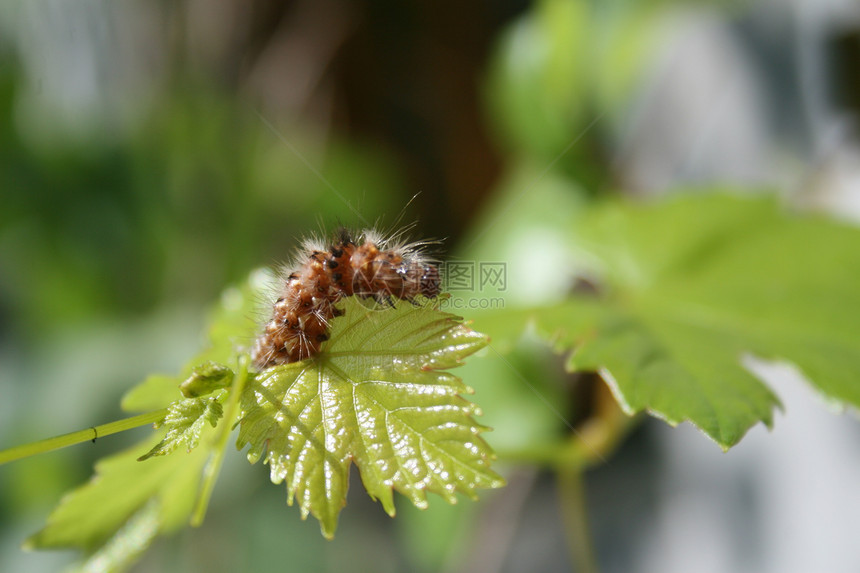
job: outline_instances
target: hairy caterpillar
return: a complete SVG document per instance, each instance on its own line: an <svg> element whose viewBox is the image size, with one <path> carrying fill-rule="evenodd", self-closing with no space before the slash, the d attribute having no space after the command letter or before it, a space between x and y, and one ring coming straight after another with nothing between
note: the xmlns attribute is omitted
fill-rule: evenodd
<svg viewBox="0 0 860 573"><path fill-rule="evenodd" d="M261 370L271 366L299 361L318 354L323 343L328 340L329 320L343 313L334 304L343 297L354 296L373 299L384 304L393 304L393 298L411 301L419 294L433 299L441 292L440 270L423 256L420 248L427 243L405 243L399 240L399 235L386 239L374 230L364 231L355 237L345 229L340 229L329 246L318 240L305 241L291 270L282 274L283 285L273 307L272 316L257 339L252 354L255 367Z"/></svg>

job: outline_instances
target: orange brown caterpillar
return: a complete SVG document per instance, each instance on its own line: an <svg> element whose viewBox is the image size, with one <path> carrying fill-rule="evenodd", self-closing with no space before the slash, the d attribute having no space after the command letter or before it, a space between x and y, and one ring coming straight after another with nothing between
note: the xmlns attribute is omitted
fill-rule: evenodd
<svg viewBox="0 0 860 573"><path fill-rule="evenodd" d="M276 365L299 361L319 354L322 343L329 339L329 320L344 313L334 305L342 298L353 295L392 305L393 298L411 301L419 294L433 299L441 292L441 282L438 267L422 256L419 247L425 243L404 244L396 238L385 240L376 231L366 231L354 238L346 229L340 229L332 245L327 248L317 240L306 241L291 272L284 273L283 286L273 306L273 315L256 341L252 354L253 364L260 370Z"/></svg>

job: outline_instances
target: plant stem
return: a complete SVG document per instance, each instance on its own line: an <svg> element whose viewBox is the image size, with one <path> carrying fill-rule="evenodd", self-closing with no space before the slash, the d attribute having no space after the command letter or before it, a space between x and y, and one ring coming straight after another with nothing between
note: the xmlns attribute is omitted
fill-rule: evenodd
<svg viewBox="0 0 860 573"><path fill-rule="evenodd" d="M611 403L603 410L580 426L577 431L566 439L554 442L530 445L520 449L495 450L500 461L518 464L532 464L555 470L562 468L575 467L583 469L600 464L610 457L630 430L641 420L637 417L629 417Z"/></svg>
<svg viewBox="0 0 860 573"><path fill-rule="evenodd" d="M213 451L204 468L200 490L195 505L191 520L191 525L196 527L202 523L222 464L228 438L234 427L234 422L239 413L239 399L248 377L248 360L245 355L239 358L239 367L233 379L220 430L215 439Z"/></svg>
<svg viewBox="0 0 860 573"><path fill-rule="evenodd" d="M632 419L623 412L605 384L597 384L593 402L593 414L570 436L567 448L561 451L554 462L558 484L558 489L571 559L578 573L597 573L599 569L594 550L589 524L583 476L588 467L604 461L616 449L631 426Z"/></svg>
<svg viewBox="0 0 860 573"><path fill-rule="evenodd" d="M599 569L593 549L593 544L588 521L582 468L574 467L559 469L557 473L558 485L561 502L562 515L565 522L565 529L572 561L575 565L575 572L580 573L598 573Z"/></svg>
<svg viewBox="0 0 860 573"><path fill-rule="evenodd" d="M0 465L13 461L65 447L90 440L94 442L98 438L160 421L166 416L167 412L165 408L97 426L10 448L0 452Z"/></svg>

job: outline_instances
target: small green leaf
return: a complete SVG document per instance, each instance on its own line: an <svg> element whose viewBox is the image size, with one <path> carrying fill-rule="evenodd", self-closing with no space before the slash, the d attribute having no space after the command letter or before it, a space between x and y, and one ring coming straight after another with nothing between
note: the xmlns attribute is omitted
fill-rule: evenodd
<svg viewBox="0 0 860 573"><path fill-rule="evenodd" d="M860 229L820 218L785 212L773 200L707 194L680 197L648 206L614 203L597 208L577 225L574 248L589 252L599 264L592 273L602 279L598 295L574 297L564 303L537 308L475 313L475 321L502 348L515 341L529 322L535 323L539 332L553 339L559 349L573 350L568 364L571 369L600 371L622 406L629 413L645 410L673 425L688 420L725 449L737 443L751 426L761 421L770 426L778 398L740 364L744 353L793 361L822 393L843 403L860 406L860 278Z"/></svg>
<svg viewBox="0 0 860 573"><path fill-rule="evenodd" d="M186 444L188 452L197 447L204 426L207 421L214 428L223 414L223 408L219 400L224 395L223 391L219 397L203 398L189 398L176 401L168 409L168 413L161 424L167 429L165 437L147 453L139 458L138 461L143 461L155 456L160 456L168 454L175 450L179 445Z"/></svg>
<svg viewBox="0 0 860 573"><path fill-rule="evenodd" d="M179 387L182 394L188 398L193 398L206 395L216 390L229 386L232 381L233 376L233 372L230 368L210 361L208 361L203 364L196 367L192 370L191 374Z"/></svg>
<svg viewBox="0 0 860 573"><path fill-rule="evenodd" d="M392 488L405 495L418 507L427 507L426 492L434 492L455 504L457 491L473 497L476 489L500 487L505 482L488 467L494 454L478 434L487 429L472 420L478 409L459 395L471 390L444 370L458 365L462 359L486 345L486 338L463 325L456 317L422 305L417 307L404 303L383 311L370 310L351 297L342 301L346 316L333 320L331 337L317 357L301 362L267 369L248 382L241 399L241 424L237 447L249 445L248 458L253 463L265 455L273 483L286 481L289 503L297 498L303 517L312 514L320 521L324 536L333 537L339 513L345 503L350 463L355 462L369 495L380 500L387 513L394 515Z"/></svg>

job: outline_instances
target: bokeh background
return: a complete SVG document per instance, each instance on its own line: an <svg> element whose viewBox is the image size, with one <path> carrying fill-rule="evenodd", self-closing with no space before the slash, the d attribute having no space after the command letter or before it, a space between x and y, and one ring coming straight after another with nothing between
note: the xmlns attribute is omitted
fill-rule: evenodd
<svg viewBox="0 0 860 573"><path fill-rule="evenodd" d="M853 221L860 219L860 5L852 0L759 0L724 2L670 0L418 1L258 0L108 1L94 0L5 0L0 6L0 448L120 418L119 397L149 372L175 372L200 346L207 310L225 287L243 280L253 268L285 260L302 235L338 225L393 227L415 221L413 236L443 238L443 250L462 259L507 261L511 303L551 299L570 286L559 279L565 253L557 232L569 213L608 193L648 197L718 186L756 193L778 192L797 204ZM608 462L587 474L588 504L598 558L604 571L860 571L855 535L860 529L860 424L819 401L790 368L759 363L786 403L772 433L759 426L727 455L692 429L649 421L641 425ZM422 513L399 500L397 518L391 521L354 481L336 540L327 542L285 502L284 487L268 484L268 471L236 455L229 458L205 524L158 541L134 571L351 571L550 572L572 570L556 480L538 467L502 462L510 487L449 508L438 498ZM64 491L88 479L93 461L144 436L144 429L0 467L0 571L59 571L75 560L72 552L22 553L18 545L39 527ZM461 371L495 431L487 440L501 449L535 444L565 431L560 420L503 366L477 358ZM510 361L572 419L580 406L559 360L538 344L518 350Z"/></svg>

